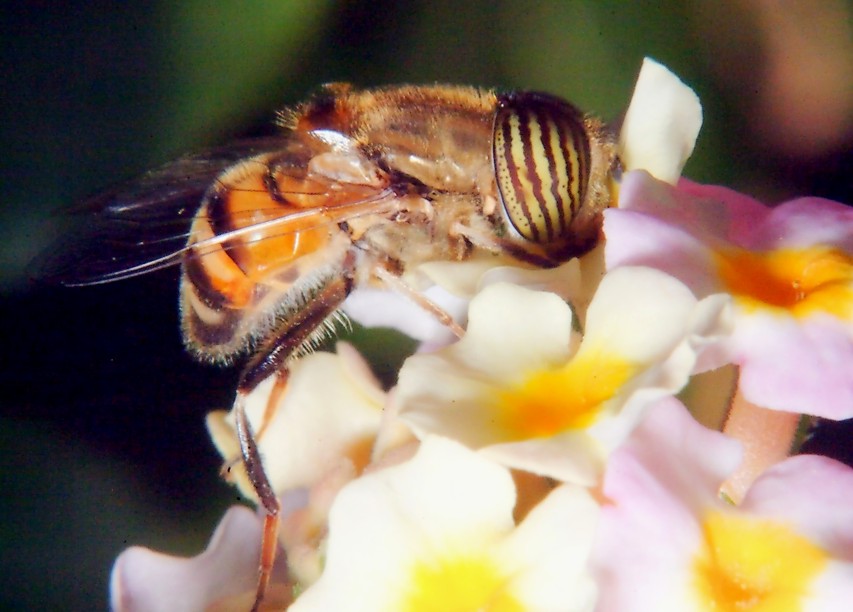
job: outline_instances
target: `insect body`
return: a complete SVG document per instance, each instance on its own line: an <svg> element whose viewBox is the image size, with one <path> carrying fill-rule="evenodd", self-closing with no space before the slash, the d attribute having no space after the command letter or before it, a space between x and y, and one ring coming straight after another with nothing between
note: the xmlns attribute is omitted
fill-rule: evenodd
<svg viewBox="0 0 853 612"><path fill-rule="evenodd" d="M140 187L116 191L96 201L97 214L111 223L131 224L138 231L171 224L171 216L188 218L187 205L193 196L201 198L184 245L169 249L173 235L135 240L129 246L146 254L124 266L112 256L72 267L69 283L86 284L131 276L180 261L182 325L186 344L200 358L223 363L247 355L235 405L238 435L248 473L268 514L258 596L260 602L273 561L278 504L268 483L242 405L246 394L273 373L285 384L288 362L310 343L355 287L374 285L404 291L441 318L443 312L399 279L407 270L421 262L464 259L479 251L503 254L530 265L554 266L593 247L598 237L601 211L610 204L609 179L617 163L613 139L600 123L559 98L537 93L501 94L463 86L402 87L357 91L345 85L330 85L311 100L282 114L283 136L240 149L248 155L236 163L228 153L190 159L144 178ZM148 249L162 247L167 251L154 257ZM204 178L212 181L201 194Z"/></svg>
<svg viewBox="0 0 853 612"><path fill-rule="evenodd" d="M372 91L354 91L334 85L309 102L283 115L283 123L290 130L280 149L248 159L227 170L208 191L193 224L183 262L182 300L184 333L190 347L204 358L229 361L244 351L254 355L245 380L255 382L276 370L289 355L275 349L282 326L288 327L294 312L318 307L310 298L316 293L336 302L357 285L380 284L423 261L464 259L477 248L508 254L521 260L545 266L555 265L588 249L597 239L599 214L609 201L605 180L613 160L613 148L600 125L561 100L539 94L498 95L477 89L441 87L405 87ZM331 311L339 305L330 301L323 309Z"/></svg>

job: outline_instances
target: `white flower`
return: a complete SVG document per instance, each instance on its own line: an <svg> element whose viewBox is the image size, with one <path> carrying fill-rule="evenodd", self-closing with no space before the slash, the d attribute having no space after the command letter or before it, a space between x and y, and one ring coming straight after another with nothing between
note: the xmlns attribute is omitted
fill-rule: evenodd
<svg viewBox="0 0 853 612"><path fill-rule="evenodd" d="M365 476L344 487L331 510L326 566L322 577L298 598L290 610L296 612L337 610L375 612L510 610L566 612L592 610L596 590L585 571L599 507L584 490L567 486L556 489L533 509L518 527L512 521L515 491L510 472L449 440L435 437L425 440L416 456L409 462Z"/></svg>
<svg viewBox="0 0 853 612"><path fill-rule="evenodd" d="M721 333L727 303L715 295L699 303L685 286L669 276L643 267L613 271L604 278L588 310L584 337L572 330L572 311L558 296L505 284L490 286L472 300L468 332L458 343L433 354L418 354L405 361L394 396L401 409L401 416L420 437L435 433L456 439L505 465L588 486L596 482L607 455L629 434L651 401L678 392L691 373L703 338Z"/></svg>
<svg viewBox="0 0 853 612"><path fill-rule="evenodd" d="M294 363L284 395L278 399L266 429L261 433L261 426L274 388L275 376L263 381L247 398L246 411L254 432L261 435L258 443L266 473L275 491L279 494L289 489L310 486L319 480L343 458L350 460L357 469L363 468L370 459L371 446L379 429L384 401L384 394L360 356L348 345L341 343L338 347L338 354L318 353L307 356ZM241 457L232 414L217 410L208 416L208 427L215 444L226 461L236 461ZM231 472L242 493L249 499L256 499L241 462L232 465Z"/></svg>

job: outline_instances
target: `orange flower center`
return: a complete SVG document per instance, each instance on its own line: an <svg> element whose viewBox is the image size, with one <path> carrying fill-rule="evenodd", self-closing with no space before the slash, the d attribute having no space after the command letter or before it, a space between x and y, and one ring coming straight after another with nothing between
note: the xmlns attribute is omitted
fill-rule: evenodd
<svg viewBox="0 0 853 612"><path fill-rule="evenodd" d="M820 311L845 319L853 317L853 257L837 249L823 246L795 249L782 249L765 252L754 252L738 249L732 249L716 252L716 262L719 274L730 292L747 308L773 308L786 310L795 316L801 317Z"/></svg>
<svg viewBox="0 0 853 612"><path fill-rule="evenodd" d="M621 358L598 351L581 351L569 362L561 368L530 373L521 384L499 391L498 398L501 419L509 437L517 440L551 436L567 430L586 428L595 422L604 403L616 395L620 389L637 369Z"/></svg>

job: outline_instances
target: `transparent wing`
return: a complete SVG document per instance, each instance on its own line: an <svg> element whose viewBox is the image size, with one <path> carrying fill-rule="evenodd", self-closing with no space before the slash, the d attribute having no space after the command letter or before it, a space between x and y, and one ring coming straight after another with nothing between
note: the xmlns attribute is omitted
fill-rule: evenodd
<svg viewBox="0 0 853 612"><path fill-rule="evenodd" d="M111 278L116 272L156 260L164 260L162 267L177 263L181 251L185 246L190 225L204 194L220 173L242 159L280 148L285 140L282 136L239 141L226 146L183 157L128 182L118 184L79 204L59 213L55 221L61 228L60 238L48 247L31 265L31 275L36 281L68 285L96 284L120 278Z"/></svg>
<svg viewBox="0 0 853 612"><path fill-rule="evenodd" d="M324 212L326 202L334 201L334 194L347 193L347 183L330 180L322 181L306 179L309 159L329 147L321 143L307 142L288 136L243 141L183 158L150 172L131 182L118 185L64 212L67 227L60 238L32 264L33 276L39 281L72 286L99 284L128 278L178 264L187 252L187 242L192 224L208 191L222 185L218 180L228 169L242 164L248 173L269 178L271 183L265 186L263 180L253 187L226 186L230 191L262 191L255 207L229 213L229 222L235 227L193 247L192 256L200 256L228 247L233 238L260 231L265 239L375 211L368 203L386 200L389 194L380 189L361 189L331 217ZM283 196L302 202L302 206L283 206L274 200Z"/></svg>

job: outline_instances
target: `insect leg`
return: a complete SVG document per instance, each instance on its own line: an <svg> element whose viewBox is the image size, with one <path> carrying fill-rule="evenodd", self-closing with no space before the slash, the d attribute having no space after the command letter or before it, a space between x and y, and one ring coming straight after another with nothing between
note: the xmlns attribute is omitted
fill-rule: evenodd
<svg viewBox="0 0 853 612"><path fill-rule="evenodd" d="M274 374L279 376L279 384L287 384L288 360L312 334L340 305L352 289L351 265L345 264L343 273L323 286L291 317L282 322L279 328L271 333L244 369L239 383L234 407L237 435L248 477L266 513L259 565L259 575L253 611L258 609L268 585L277 550L280 506L263 466L257 444L257 440L245 413L245 398L262 380ZM263 429L271 417L268 407L264 417Z"/></svg>
<svg viewBox="0 0 853 612"><path fill-rule="evenodd" d="M277 535L279 524L279 503L265 473L256 442L245 412L245 393L238 392L234 408L237 435L249 478L266 512L261 545L258 582L252 612L256 612L264 597L269 581L276 554L277 544Z"/></svg>
<svg viewBox="0 0 853 612"><path fill-rule="evenodd" d="M260 425L254 435L257 444L261 441L268 426L274 417L286 391L289 374L288 370L283 369L276 372L274 385L267 399L265 408ZM242 454L231 457L224 461L220 471L220 476L227 481L231 480L230 474L233 467L243 460Z"/></svg>
<svg viewBox="0 0 853 612"><path fill-rule="evenodd" d="M398 276L379 265L374 268L374 275L390 288L404 295L436 318L442 324L449 328L453 334L460 338L464 336L465 331L453 318L448 312L404 281Z"/></svg>

